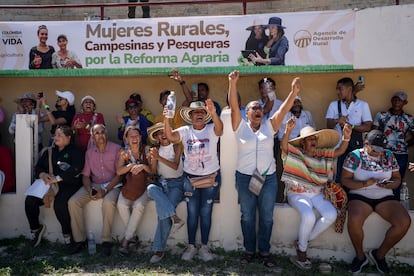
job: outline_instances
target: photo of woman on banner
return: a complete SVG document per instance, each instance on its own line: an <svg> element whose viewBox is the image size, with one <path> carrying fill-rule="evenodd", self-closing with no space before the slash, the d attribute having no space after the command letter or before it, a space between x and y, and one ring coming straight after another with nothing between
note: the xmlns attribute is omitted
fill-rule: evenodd
<svg viewBox="0 0 414 276"><path fill-rule="evenodd" d="M52 69L52 55L55 51L54 47L46 44L48 37L48 28L44 25L40 25L37 31L37 35L39 40L39 44L31 48L29 54L29 69Z"/></svg>
<svg viewBox="0 0 414 276"><path fill-rule="evenodd" d="M265 55L261 56L258 52L256 53L252 53L248 56L253 62L255 64L280 65L285 65L285 56L289 49L289 45L288 40L284 34L284 30L286 27L282 25L282 19L278 17L271 17L267 25L264 27L269 30L269 39L266 44L264 48Z"/></svg>
<svg viewBox="0 0 414 276"><path fill-rule="evenodd" d="M242 65L251 65L252 61L248 56L256 53L260 56L266 56L264 49L269 39L265 32L265 22L262 22L261 19L255 19L252 26L245 29L251 32L246 42L245 48L242 52L242 59L240 60ZM252 64L253 65L265 65L260 63Z"/></svg>
<svg viewBox="0 0 414 276"><path fill-rule="evenodd" d="M62 34L60 34L57 38L57 43L59 47L59 50L52 55L52 66L53 68L62 69L67 69L82 68L82 65L76 53L67 49L68 40L66 35Z"/></svg>

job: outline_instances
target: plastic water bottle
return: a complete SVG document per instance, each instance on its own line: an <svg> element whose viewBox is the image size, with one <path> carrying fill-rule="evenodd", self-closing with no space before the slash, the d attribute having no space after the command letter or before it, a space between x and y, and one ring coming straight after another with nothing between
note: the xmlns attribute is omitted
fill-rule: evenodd
<svg viewBox="0 0 414 276"><path fill-rule="evenodd" d="M269 78L265 78L264 80L265 90L267 92L269 100L274 101L276 99L276 95L273 89L272 88L270 80L267 79Z"/></svg>
<svg viewBox="0 0 414 276"><path fill-rule="evenodd" d="M62 171L65 171L67 170L72 166L66 162L57 161L57 165L59 166Z"/></svg>
<svg viewBox="0 0 414 276"><path fill-rule="evenodd" d="M89 231L88 236L88 252L91 256L92 255L96 254L96 245L94 233L91 231Z"/></svg>
<svg viewBox="0 0 414 276"><path fill-rule="evenodd" d="M410 209L410 197L408 187L406 182L402 182L402 186L400 190L400 200L404 207L408 210Z"/></svg>
<svg viewBox="0 0 414 276"><path fill-rule="evenodd" d="M176 105L176 98L175 93L176 92L172 91L171 92L168 96L166 104L168 112L167 111L166 117L169 118L174 118L175 111Z"/></svg>

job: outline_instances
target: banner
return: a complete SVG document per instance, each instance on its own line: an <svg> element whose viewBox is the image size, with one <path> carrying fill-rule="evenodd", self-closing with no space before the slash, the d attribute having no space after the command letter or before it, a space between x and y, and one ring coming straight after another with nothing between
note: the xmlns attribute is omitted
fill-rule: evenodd
<svg viewBox="0 0 414 276"><path fill-rule="evenodd" d="M226 16L134 19L95 21L59 21L37 22L0 22L1 37L0 50L0 70L10 69L19 70L29 69L29 65L36 54L35 51L40 39L38 35L39 26L45 25L47 29L47 37L46 44L52 46L56 52L60 49L56 39L62 34L67 38L66 48L78 57L83 68L92 68L195 67L250 66L266 64L267 66L278 65L346 65L353 64L354 48L355 12L351 10L333 11ZM255 62L250 59L250 54L267 60L268 62ZM264 33L264 38L254 38L261 28ZM283 35L275 35L275 26L284 31Z"/></svg>

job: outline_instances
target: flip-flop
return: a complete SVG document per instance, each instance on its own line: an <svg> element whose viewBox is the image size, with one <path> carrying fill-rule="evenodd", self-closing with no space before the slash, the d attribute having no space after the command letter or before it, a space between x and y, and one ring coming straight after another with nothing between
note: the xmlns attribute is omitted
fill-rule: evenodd
<svg viewBox="0 0 414 276"><path fill-rule="evenodd" d="M240 263L243 264L247 264L252 262L254 258L254 253L244 252L243 252L240 259Z"/></svg>
<svg viewBox="0 0 414 276"><path fill-rule="evenodd" d="M260 258L261 257L263 261L263 265L268 268L274 268L276 266L272 261L271 254L267 255L264 255L260 254Z"/></svg>

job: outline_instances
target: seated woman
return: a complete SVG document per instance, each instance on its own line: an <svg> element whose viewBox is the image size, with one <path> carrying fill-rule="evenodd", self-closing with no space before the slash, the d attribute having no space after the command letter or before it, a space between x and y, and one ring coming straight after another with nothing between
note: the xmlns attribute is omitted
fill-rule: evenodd
<svg viewBox="0 0 414 276"><path fill-rule="evenodd" d="M126 181L119 195L117 206L121 219L126 227L125 231L125 235L120 248L119 247L119 252L124 255L129 255L129 243L134 237L148 198L146 193L147 183L147 176L152 172L148 164L147 159L142 141L141 131L134 126L130 126L125 129L124 140L126 147L120 154L117 166L117 175L125 175ZM132 207L132 213L130 210Z"/></svg>
<svg viewBox="0 0 414 276"><path fill-rule="evenodd" d="M302 128L299 137L288 141L292 131L296 123L296 117L291 117L287 122L283 137L281 142L282 158L284 161L284 170L281 180L285 182L287 195L289 204L299 212L301 218L299 228L298 239L295 243L297 254L296 258L291 258L292 263L302 269L311 269L312 265L306 254L309 241L314 239L326 230L335 220L337 216L337 211L330 201L324 198L324 188L327 182L333 179L334 163L335 158L344 153L348 145L352 130L350 125L346 124L343 129L344 134L340 147L335 149L339 139L339 134L334 130L327 129L316 131L313 127L309 126ZM321 217L317 220L314 212L314 208L320 213Z"/></svg>
<svg viewBox="0 0 414 276"><path fill-rule="evenodd" d="M72 122L72 126L75 131L75 141L77 146L83 150L86 151L90 142L92 142L91 137L91 128L96 124L101 124L105 125L103 114L96 112L96 100L91 96L87 95L81 99L81 109L82 113L79 113L74 116Z"/></svg>
<svg viewBox="0 0 414 276"><path fill-rule="evenodd" d="M393 189L397 188L401 182L398 164L392 152L385 148L387 144L387 140L382 131L376 130L372 130L367 135L365 139L363 148L354 150L349 154L344 163L342 172L341 183L350 190L348 197L348 229L349 235L356 253L356 257L352 260L351 269L352 273L359 273L368 263L368 257L380 273L387 273L390 271L385 258L388 251L404 237L410 227L411 221L410 217L407 211L403 206L393 195ZM378 248L369 251L366 256L363 250L363 236L364 238L363 226L365 221L372 212L375 212L385 220L391 224L386 232L383 240Z"/></svg>
<svg viewBox="0 0 414 276"><path fill-rule="evenodd" d="M154 238L152 249L154 253L150 260L151 263L157 263L161 261L163 257L168 237L170 233L174 233L186 223L177 216L175 208L183 200L183 164L182 159L183 147L182 143L173 144L167 138L164 133L164 123L158 123L148 129L149 140L157 146L150 149L150 160L152 172L157 173L159 178L157 183L149 185L147 189L148 196L154 200L156 205L158 221L157 227Z"/></svg>
<svg viewBox="0 0 414 276"><path fill-rule="evenodd" d="M70 245L72 235L70 214L68 208L68 200L82 185L79 175L82 170L84 163L84 156L82 152L70 142L73 137L73 132L71 128L67 126L59 126L56 130L54 140L54 145L51 150L51 165L53 169L53 174L50 170L49 157L49 151L45 151L37 163L35 169L35 176L43 180L45 184L49 185L53 183L58 183L59 190L55 197L53 206L57 218L61 226L65 244ZM25 209L27 218L30 226L32 237L32 247L38 246L46 230L46 226L39 223L40 206L44 205L44 200L37 197L28 195L25 200ZM59 181L58 175L61 179Z"/></svg>

